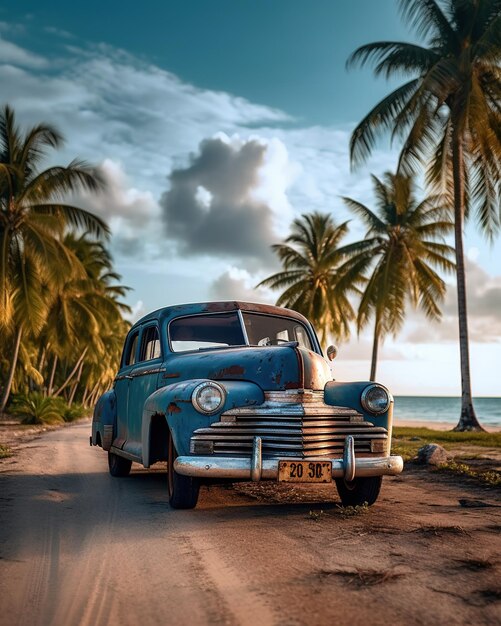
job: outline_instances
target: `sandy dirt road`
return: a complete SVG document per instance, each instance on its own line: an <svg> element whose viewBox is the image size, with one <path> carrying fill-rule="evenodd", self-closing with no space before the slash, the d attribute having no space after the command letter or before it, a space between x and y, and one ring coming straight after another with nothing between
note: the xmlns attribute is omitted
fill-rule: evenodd
<svg viewBox="0 0 501 626"><path fill-rule="evenodd" d="M65 626L214 624L276 626L412 624L501 624L501 500L498 492L459 484L415 470L385 481L379 503L369 511L351 516L341 511L334 488L288 487L272 485L202 489L199 507L193 511L173 511L167 503L165 472L134 469L130 478L118 479L108 476L105 452L88 446L89 424L82 423L46 434L24 445L16 456L0 463L0 624L8 626Z"/></svg>

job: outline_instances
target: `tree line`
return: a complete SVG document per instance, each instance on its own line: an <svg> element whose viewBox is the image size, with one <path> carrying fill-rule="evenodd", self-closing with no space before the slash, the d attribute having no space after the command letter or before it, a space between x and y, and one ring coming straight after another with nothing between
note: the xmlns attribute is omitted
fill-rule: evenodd
<svg viewBox="0 0 501 626"><path fill-rule="evenodd" d="M112 260L105 244L110 232L100 217L66 202L68 195L84 189L95 193L105 184L97 171L83 161L73 161L67 167L55 166L41 171L40 165L49 150L59 147L64 139L57 129L47 124L40 124L22 133L11 107L5 106L0 112L0 369L1 378L0 413L5 410L12 392L16 392L19 406L36 420L40 413L53 414L55 404L46 398L63 397L68 407L75 402L90 406L111 383L119 362L122 339L129 326L122 316L129 308L121 301L127 289L119 283L121 277L113 271Z"/></svg>

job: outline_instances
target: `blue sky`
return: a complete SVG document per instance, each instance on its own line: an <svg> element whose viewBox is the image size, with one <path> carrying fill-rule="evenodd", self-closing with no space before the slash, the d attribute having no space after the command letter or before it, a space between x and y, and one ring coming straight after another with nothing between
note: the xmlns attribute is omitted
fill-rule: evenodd
<svg viewBox="0 0 501 626"><path fill-rule="evenodd" d="M14 106L22 124L33 124L43 120L57 124L68 139L63 150L51 156L52 163L65 163L78 156L100 165L109 183L108 191L100 197L81 196L77 200L109 221L113 232L111 247L124 283L134 288L128 299L136 315L175 302L238 298L273 302L277 295L253 287L278 267L268 247L286 237L292 218L315 209L331 213L338 222L350 218L339 196L348 195L370 205L372 198L369 172L380 174L395 167L396 151L383 142L365 167L349 171L348 138L356 122L392 87L383 80L374 80L369 71L345 71L345 59L358 45L380 39L412 39L412 34L400 22L394 0L340 2L293 0L130 2L8 2L0 6L0 81L4 100ZM385 342L378 377L397 393L455 395L460 391L453 276L446 279L452 285L444 304L444 323L431 325L412 311L399 338ZM474 393L501 396L501 387L492 364L501 362L501 253L499 240L490 249L471 224L467 230ZM370 331L342 346L336 368L337 378L366 378L369 369ZM362 228L352 218L349 238L363 237Z"/></svg>
<svg viewBox="0 0 501 626"><path fill-rule="evenodd" d="M1 18L36 26L30 37L33 49L43 54L53 54L54 28L87 42L102 42L127 51L174 73L186 81L207 89L227 91L257 102L284 110L303 123L314 124L348 123L358 119L366 110L369 92L374 100L384 95L386 88L384 81L372 81L369 71L347 73L343 62L358 45L380 38L411 36L398 18L394 0L358 0L344 3L321 0L310 2L303 0L218 0L212 1L178 0L161 3L148 0L138 3L114 0L71 3L55 0L48 3L9 1L3 3Z"/></svg>

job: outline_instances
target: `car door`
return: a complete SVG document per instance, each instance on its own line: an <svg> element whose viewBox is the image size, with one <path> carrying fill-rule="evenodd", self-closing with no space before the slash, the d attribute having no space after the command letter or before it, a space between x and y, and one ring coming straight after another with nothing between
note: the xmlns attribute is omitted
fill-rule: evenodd
<svg viewBox="0 0 501 626"><path fill-rule="evenodd" d="M163 361L162 357L158 325L154 323L143 326L139 340L138 361L131 370L128 391L128 425L127 450L131 453L141 457L142 445L141 439L142 423L142 417L144 404L149 395L157 389L159 375L163 370L162 365Z"/></svg>
<svg viewBox="0 0 501 626"><path fill-rule="evenodd" d="M139 340L140 328L131 331L127 337L125 342L120 371L115 379L114 388L117 404L117 427L113 444L115 447L122 448L125 442L128 438L128 408L129 386L131 379L131 374L136 364L139 353Z"/></svg>

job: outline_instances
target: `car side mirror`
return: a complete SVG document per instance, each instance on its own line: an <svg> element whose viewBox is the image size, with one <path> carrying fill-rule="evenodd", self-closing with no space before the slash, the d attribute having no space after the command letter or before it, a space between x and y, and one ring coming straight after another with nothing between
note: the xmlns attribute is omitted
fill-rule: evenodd
<svg viewBox="0 0 501 626"><path fill-rule="evenodd" d="M327 349L327 356L328 360L332 361L336 358L338 351L337 347L333 345L330 345Z"/></svg>

